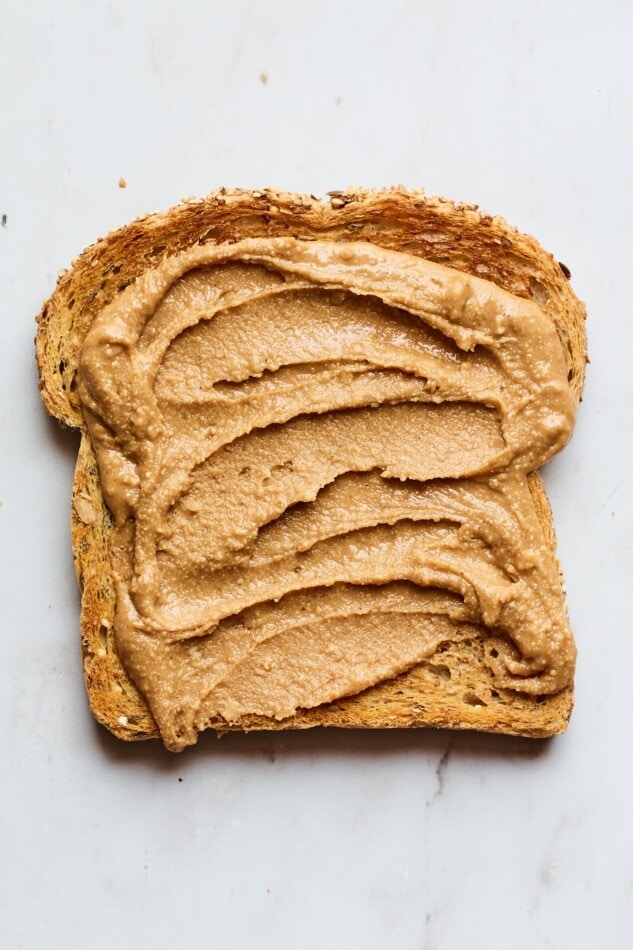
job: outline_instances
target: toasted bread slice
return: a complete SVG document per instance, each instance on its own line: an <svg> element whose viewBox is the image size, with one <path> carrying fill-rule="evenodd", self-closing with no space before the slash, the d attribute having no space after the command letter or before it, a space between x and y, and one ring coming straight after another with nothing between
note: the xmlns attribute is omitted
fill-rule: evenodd
<svg viewBox="0 0 633 950"><path fill-rule="evenodd" d="M81 430L82 435L73 488L72 537L75 566L82 595L81 636L86 684L92 710L97 720L122 739L135 740L161 736L148 705L121 662L114 633L115 597L110 548L114 521L103 499L97 464L77 390L77 373L81 347L96 316L144 272L164 259L196 245L220 245L258 237L297 237L305 240L360 241L423 258L491 282L518 297L535 301L554 324L566 354L569 386L577 403L581 397L586 361L585 310L569 286L569 272L533 239L473 207L396 188L377 192L357 190L333 193L325 200L273 191L220 191L161 213L141 217L86 249L60 277L56 288L39 315L36 345L42 398L47 410L64 425ZM443 641L432 656L397 676L353 695L298 712L281 720L251 713L232 721L212 715L204 725L222 732L229 730L296 729L319 725L352 728L436 727L470 729L543 738L565 730L572 709L573 684L554 694L534 695L499 686L485 658L486 632L474 629L472 638ZM531 473L527 481L547 546L555 563L555 540L550 509L539 473Z"/></svg>

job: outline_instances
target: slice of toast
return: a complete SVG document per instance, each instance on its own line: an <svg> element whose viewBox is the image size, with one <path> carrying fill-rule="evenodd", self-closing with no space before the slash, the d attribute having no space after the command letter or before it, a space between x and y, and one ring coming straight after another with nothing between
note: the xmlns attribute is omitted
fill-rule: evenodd
<svg viewBox="0 0 633 950"><path fill-rule="evenodd" d="M79 392L78 375L81 348L98 315L149 269L191 248L223 246L254 238L298 238L307 242L368 243L377 248L404 253L486 281L519 298L535 302L555 327L564 351L569 389L576 405L581 397L586 359L585 310L569 286L569 271L531 238L509 227L502 219L478 212L477 208L396 188L377 192L357 190L333 193L325 200L274 191L220 191L161 213L141 217L86 249L60 277L56 288L39 315L36 345L41 395L47 410L64 425L82 430L73 490L72 521L73 556L82 595L81 638L88 695L95 718L121 739L158 738L161 734L147 702L120 660L115 628L116 600L111 548L115 530L113 518L104 501L98 467ZM214 712L202 725L218 731L305 728L318 725L351 728L382 728L427 726L470 729L536 737L550 736L565 730L573 704L573 683L553 693L517 690L500 684L490 659L499 631L474 623L470 636L445 637L427 657L394 676L354 693L280 718L252 713L227 718ZM556 566L554 534L550 509L539 474L531 471L527 480L547 551Z"/></svg>

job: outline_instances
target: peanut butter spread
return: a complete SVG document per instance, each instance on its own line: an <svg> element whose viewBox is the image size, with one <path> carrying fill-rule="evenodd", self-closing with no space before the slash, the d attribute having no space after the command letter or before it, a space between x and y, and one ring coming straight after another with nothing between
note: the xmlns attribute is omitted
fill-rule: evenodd
<svg viewBox="0 0 633 950"><path fill-rule="evenodd" d="M97 459L103 492L116 524L112 556L117 598L115 630L121 658L151 707L166 744L174 750L191 743L212 715L233 722L251 713L280 719L392 678L432 655L442 641L477 635L491 639L487 659L499 686L535 695L559 692L573 677L575 650L565 615L559 577L536 515L526 476L562 448L571 433L575 408L563 349L551 320L534 303L511 295L489 282L401 253L358 242L303 241L292 238L254 238L218 246L196 246L145 272L100 313L89 331L80 356L79 392Z"/></svg>

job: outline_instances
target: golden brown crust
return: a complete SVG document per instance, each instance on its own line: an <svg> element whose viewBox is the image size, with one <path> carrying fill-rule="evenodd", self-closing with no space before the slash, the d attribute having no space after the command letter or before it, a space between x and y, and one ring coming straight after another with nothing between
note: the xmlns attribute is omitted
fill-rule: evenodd
<svg viewBox="0 0 633 950"><path fill-rule="evenodd" d="M567 352L571 388L580 400L586 363L585 309L569 286L568 271L533 239L509 227L502 219L478 212L477 208L396 188L377 192L357 190L333 193L325 200L274 191L219 191L155 215L143 216L84 250L69 271L61 272L56 289L39 314L36 350L42 399L48 411L66 425L83 430L73 488L72 535L75 564L82 595L81 633L85 678L94 716L117 736L130 740L158 737L158 730L147 706L120 663L112 633L114 603L109 550L111 519L102 497L94 455L85 430L81 407L74 390L79 350L91 321L104 305L148 267L195 243L220 243L261 235L290 235L308 240L323 237L338 241L366 239L381 246L405 251L488 279L519 296L535 299L553 320ZM252 716L231 727L219 719L208 724L220 732L229 730L308 728L317 725L351 728L377 728L427 726L472 729L538 737L565 731L573 703L573 686L553 696L535 698L495 688L484 660L484 641L474 640L467 644L445 644L433 658L395 679L356 696L299 713L281 722ZM530 476L530 487L548 543L555 557L555 541L550 509L539 475Z"/></svg>

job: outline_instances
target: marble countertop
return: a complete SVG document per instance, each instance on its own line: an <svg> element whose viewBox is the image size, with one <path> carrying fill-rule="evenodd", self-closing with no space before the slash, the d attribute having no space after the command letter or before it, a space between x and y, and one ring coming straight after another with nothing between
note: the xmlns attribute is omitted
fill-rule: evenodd
<svg viewBox="0 0 633 950"><path fill-rule="evenodd" d="M7 11L0 64L0 260L2 331L0 494L0 702L2 707L0 944L5 948L204 948L416 950L625 950L633 945L632 712L633 622L627 597L633 583L632 189L633 143L633 6L625 2L397 2L304 4L287 2L42 2L24 0ZM87 243L133 217L221 185L266 186L320 194L353 183L374 187L398 183L474 202L536 236L572 269L574 289L587 302L591 363L575 436L546 472L579 652L576 707L567 735L545 742L451 732L324 732L203 738L196 748L174 757L155 744L123 745L93 723L84 697L78 642L78 598L69 545L69 504L76 438L46 418L39 401L33 355L34 317L61 269Z"/></svg>

